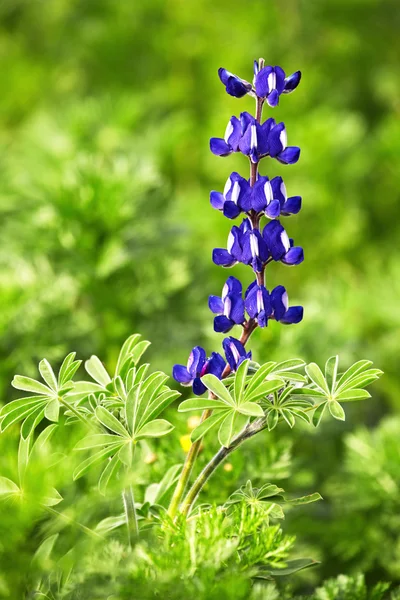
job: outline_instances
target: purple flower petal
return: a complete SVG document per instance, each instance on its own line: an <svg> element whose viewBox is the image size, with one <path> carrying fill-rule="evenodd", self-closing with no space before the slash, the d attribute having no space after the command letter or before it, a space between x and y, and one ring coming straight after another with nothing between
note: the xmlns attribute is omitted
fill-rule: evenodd
<svg viewBox="0 0 400 600"><path fill-rule="evenodd" d="M275 89L276 90L272 90L270 94L269 93L266 99L267 102L270 107L276 107L279 103L279 94L277 90Z"/></svg>
<svg viewBox="0 0 400 600"><path fill-rule="evenodd" d="M238 261L226 250L221 248L217 248L213 250L212 257L213 262L218 266L229 267L234 266Z"/></svg>
<svg viewBox="0 0 400 600"><path fill-rule="evenodd" d="M281 208L281 206L279 200L272 200L268 206L266 207L265 212L266 216L270 218L270 219L274 219L280 216Z"/></svg>
<svg viewBox="0 0 400 600"><path fill-rule="evenodd" d="M204 349L199 346L193 347L193 349L189 357L187 365L187 369L190 374L193 378L200 372L204 365L206 361L206 353Z"/></svg>
<svg viewBox="0 0 400 600"><path fill-rule="evenodd" d="M284 86L283 93L290 93L295 89L296 89L300 82L301 78L301 73L300 71L296 71L291 75L286 78L284 82Z"/></svg>
<svg viewBox="0 0 400 600"><path fill-rule="evenodd" d="M213 295L209 295L208 305L211 311L215 314L222 314L224 309L224 305L223 301L220 297Z"/></svg>
<svg viewBox="0 0 400 600"><path fill-rule="evenodd" d="M291 266L297 265L304 261L304 255L303 248L299 247L292 247L281 259L284 264Z"/></svg>
<svg viewBox="0 0 400 600"><path fill-rule="evenodd" d="M224 315L219 315L214 318L214 331L218 333L226 333L228 332L234 327L235 323L229 318Z"/></svg>
<svg viewBox="0 0 400 600"><path fill-rule="evenodd" d="M288 296L285 288L281 284L273 289L270 295L272 308L274 316L277 321L280 321L283 317L288 309Z"/></svg>
<svg viewBox="0 0 400 600"><path fill-rule="evenodd" d="M172 375L174 379L182 385L186 386L191 385L193 379L186 367L182 365L176 364L175 366L174 364Z"/></svg>
<svg viewBox="0 0 400 600"><path fill-rule="evenodd" d="M295 196L288 198L288 199L284 204L282 208L282 214L287 215L296 214L300 211L302 203L302 198L299 196Z"/></svg>
<svg viewBox="0 0 400 600"><path fill-rule="evenodd" d="M231 303L230 310L229 318L236 324L241 324L245 321L244 308L244 302L241 296L230 294L228 297Z"/></svg>
<svg viewBox="0 0 400 600"><path fill-rule="evenodd" d="M227 156L233 152L232 148L222 139L220 138L211 138L210 141L210 149L212 153L218 156Z"/></svg>
<svg viewBox="0 0 400 600"><path fill-rule="evenodd" d="M193 384L193 392L194 394L199 396L208 390L207 389L206 387L201 381L198 377L194 379Z"/></svg>
<svg viewBox="0 0 400 600"><path fill-rule="evenodd" d="M221 377L226 365L226 363L222 356L218 352L213 352L207 363L203 373L201 374L209 373L213 374L220 379Z"/></svg>
<svg viewBox="0 0 400 600"><path fill-rule="evenodd" d="M296 324L300 322L303 318L303 313L304 311L302 306L294 306L289 308L281 319L281 323L286 324Z"/></svg>
<svg viewBox="0 0 400 600"><path fill-rule="evenodd" d="M222 210L225 202L223 194L219 192L215 191L211 191L210 196L210 202L213 208L223 211Z"/></svg>
<svg viewBox="0 0 400 600"><path fill-rule="evenodd" d="M283 164L294 164L298 162L300 155L300 148L298 147L288 147L284 150L278 155L275 157Z"/></svg>

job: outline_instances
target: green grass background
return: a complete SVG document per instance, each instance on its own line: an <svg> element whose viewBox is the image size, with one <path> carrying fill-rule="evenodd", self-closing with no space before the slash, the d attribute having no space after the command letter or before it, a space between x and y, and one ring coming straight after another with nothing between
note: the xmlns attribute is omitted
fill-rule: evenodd
<svg viewBox="0 0 400 600"><path fill-rule="evenodd" d="M379 543L392 550L393 565L400 554L400 524L394 519L399 503L400 469L397 462L400 427L395 417L400 410L400 246L399 242L400 136L400 13L396 0L145 0L3 0L0 6L0 283L0 390L4 402L14 396L9 384L14 372L35 375L37 361L45 356L55 365L72 349L83 359L95 353L112 367L121 343L131 332L140 332L153 343L149 353L153 366L170 372L173 362L185 362L192 345L203 344L208 351L220 349L221 337L212 332L212 317L206 305L209 293L218 294L229 273L250 284L250 270L240 266L228 272L211 264L211 248L224 245L231 224L209 206L209 190L221 190L231 170L247 175L248 163L242 155L220 160L208 151L209 136L222 136L230 115L254 109L252 98L238 100L227 95L216 74L220 66L251 79L253 58L265 57L267 64L279 64L289 73L299 69L304 73L300 87L270 114L286 123L290 143L302 147L300 163L290 168L266 160L261 167L263 174L284 176L289 193L303 195L302 213L286 221L289 232L305 250L305 262L294 270L275 264L267 270L268 287L284 283L292 302L304 304L305 316L301 325L286 328L275 323L254 335L253 354L259 361L297 356L323 364L328 357L339 352L343 367L360 358L371 358L386 374L374 387L373 400L349 408L346 425L327 423L319 436L302 432L295 439L295 466L290 486L325 490L328 508L320 515L329 531L324 537L313 519L300 518L288 525L321 556L328 555L322 575L363 567L372 578L399 578L399 570L379 564ZM351 437L356 429L359 448L377 448L389 435L390 461L381 447L381 468L389 472L395 486L380 524L384 496L373 505L378 515L354 502L346 521L333 491L351 479L359 501L367 462L377 460L377 451L351 458ZM278 471L268 471L262 446L256 445L248 456L254 477L274 479ZM372 525L376 526L369 542L375 555L347 552ZM238 457L233 473L220 476L228 494L245 472L243 458ZM0 438L4 471L12 462L9 437ZM360 436L375 435L359 427L375 428L384 417L389 425L362 445ZM2 532L9 531L10 520L0 515ZM357 534L350 535L348 523L358 524ZM342 483L334 486L330 478L337 476ZM372 471L371 483L380 478ZM352 465L359 460L356 476Z"/></svg>

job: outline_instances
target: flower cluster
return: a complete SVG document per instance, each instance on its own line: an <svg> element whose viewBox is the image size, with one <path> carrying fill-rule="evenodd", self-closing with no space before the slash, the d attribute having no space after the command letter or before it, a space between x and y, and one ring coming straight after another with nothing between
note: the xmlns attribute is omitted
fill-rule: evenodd
<svg viewBox="0 0 400 600"><path fill-rule="evenodd" d="M271 319L287 325L298 323L303 319L303 307L289 305L288 295L284 286L279 285L268 291L265 280L266 265L275 261L291 266L300 264L304 260L303 248L294 245L280 219L299 213L303 199L299 196L288 196L283 179L279 176L272 178L259 174L259 162L266 157L273 158L286 165L296 163L300 156L300 148L288 145L285 124L268 117L263 123L261 117L263 105L277 107L281 94L287 94L296 89L302 77L299 70L288 77L280 66L264 66L264 60L254 62L254 75L252 84L222 68L218 72L227 93L238 98L249 95L256 99L256 117L247 112L230 118L223 138L212 137L210 141L210 149L214 155L225 157L237 151L248 157L250 165L250 178L246 179L236 172L231 173L222 192L212 191L210 195L210 205L232 221L242 215L242 223L231 226L226 248L214 248L211 259L218 266L231 267L240 262L251 267L255 277L244 293L242 283L233 276L228 277L220 296L213 295L209 296L209 307L214 316L214 331L226 334L236 326L243 327L240 339L231 336L224 339L222 344L226 359L214 351L208 359L204 348L197 346L192 350L187 365L174 365L173 377L183 385L192 386L194 394L201 395L207 390L200 378L208 372L222 379L232 371L236 371L242 361L252 356L244 347L255 327L266 327ZM261 227L262 218L268 219Z"/></svg>

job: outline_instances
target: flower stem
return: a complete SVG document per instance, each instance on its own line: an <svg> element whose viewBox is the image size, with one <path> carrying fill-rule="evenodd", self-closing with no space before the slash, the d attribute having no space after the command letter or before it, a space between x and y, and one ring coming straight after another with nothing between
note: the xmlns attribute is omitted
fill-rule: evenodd
<svg viewBox="0 0 400 600"><path fill-rule="evenodd" d="M124 490L122 495L125 513L128 536L129 547L132 545L132 541L139 537L139 533L134 497L133 490L131 486Z"/></svg>
<svg viewBox="0 0 400 600"><path fill-rule="evenodd" d="M220 464L224 461L226 457L242 444L243 442L252 437L266 427L266 418L259 418L248 425L232 442L228 448L222 446L201 472L186 496L182 504L181 511L186 517L189 512L198 495L201 491L205 484Z"/></svg>

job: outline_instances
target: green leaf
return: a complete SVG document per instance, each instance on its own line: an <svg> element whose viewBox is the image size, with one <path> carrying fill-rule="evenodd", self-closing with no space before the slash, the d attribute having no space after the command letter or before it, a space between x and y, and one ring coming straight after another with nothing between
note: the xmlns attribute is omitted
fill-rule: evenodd
<svg viewBox="0 0 400 600"><path fill-rule="evenodd" d="M195 410L201 411L210 409L211 410L223 408L226 408L226 403L218 399L209 399L200 397L196 399L191 399L181 402L178 408L178 412L187 412Z"/></svg>
<svg viewBox="0 0 400 600"><path fill-rule="evenodd" d="M82 476L89 470L91 466L98 462L100 462L113 455L116 454L123 444L125 442L122 440L114 444L100 450L97 453L93 454L77 466L73 474L73 479L75 480Z"/></svg>
<svg viewBox="0 0 400 600"><path fill-rule="evenodd" d="M31 396L24 398L19 399L12 401L7 404L3 406L0 412L1 418L15 411L20 411L20 409L24 409L32 406L38 403L44 403L48 401L48 398L41 395L39 396Z"/></svg>
<svg viewBox="0 0 400 600"><path fill-rule="evenodd" d="M1 424L1 431L3 432L9 427L16 422L22 420L27 417L33 413L37 414L38 410L39 412L44 405L45 407L46 400L39 403L36 401L28 405L24 405L2 416L0 426Z"/></svg>
<svg viewBox="0 0 400 600"><path fill-rule="evenodd" d="M341 386L347 381L366 369L373 364L372 361L366 360L360 360L350 367L347 370L340 378L337 384L337 389Z"/></svg>
<svg viewBox="0 0 400 600"><path fill-rule="evenodd" d="M339 360L339 356L336 355L329 358L326 363L325 368L325 377L328 387L332 392L335 388L337 376Z"/></svg>
<svg viewBox="0 0 400 600"><path fill-rule="evenodd" d="M319 390L314 389L307 387L304 387L300 388L296 388L292 389L291 394L293 396L304 396L312 398L326 398L326 394Z"/></svg>
<svg viewBox="0 0 400 600"><path fill-rule="evenodd" d="M116 376L113 381L116 392L120 398L124 401L126 400L126 392L124 384L122 379L120 376Z"/></svg>
<svg viewBox="0 0 400 600"><path fill-rule="evenodd" d="M111 460L109 460L100 477L98 484L98 488L101 495L105 495L106 491L111 479L121 465L120 457L117 453Z"/></svg>
<svg viewBox="0 0 400 600"><path fill-rule="evenodd" d="M59 370L58 379L58 383L60 388L68 379L66 377L66 373L73 362L75 358L76 354L75 352L70 352L65 358Z"/></svg>
<svg viewBox="0 0 400 600"><path fill-rule="evenodd" d="M357 388L366 387L377 380L382 374L382 371L375 369L370 369L360 374L349 380L343 384L337 387L336 393L344 391L353 388Z"/></svg>
<svg viewBox="0 0 400 600"><path fill-rule="evenodd" d="M257 497L260 499L270 498L276 496L281 495L281 493L285 491L281 488L273 484L265 484L258 490Z"/></svg>
<svg viewBox="0 0 400 600"><path fill-rule="evenodd" d="M258 417L262 417L264 416L264 412L260 405L254 402L245 402L241 404L240 405L237 410L242 414L245 415Z"/></svg>
<svg viewBox="0 0 400 600"><path fill-rule="evenodd" d="M45 539L41 544L33 556L32 563L36 569L46 569L47 564L49 560L54 546L60 534L57 533Z"/></svg>
<svg viewBox="0 0 400 600"><path fill-rule="evenodd" d="M39 362L39 371L42 377L49 387L56 393L58 389L57 380L50 364L45 358Z"/></svg>
<svg viewBox="0 0 400 600"><path fill-rule="evenodd" d="M228 405L235 406L234 400L227 389L224 385L215 375L211 374L205 374L201 379L205 386L216 396L222 400Z"/></svg>
<svg viewBox="0 0 400 600"><path fill-rule="evenodd" d="M79 381L74 383L72 390L68 394L69 399L75 402L79 402L87 398L92 394L98 394L104 392L104 387L96 383L87 381Z"/></svg>
<svg viewBox="0 0 400 600"><path fill-rule="evenodd" d="M49 402L46 406L44 416L50 421L54 422L58 422L59 416L60 405L58 400L59 399L55 398Z"/></svg>
<svg viewBox="0 0 400 600"><path fill-rule="evenodd" d="M147 408L144 413L139 426L157 417L173 402L181 395L178 391L168 389L155 398Z"/></svg>
<svg viewBox="0 0 400 600"><path fill-rule="evenodd" d="M291 412L290 410L282 408L280 411L283 418L289 426L291 428L293 428L295 425L295 418Z"/></svg>
<svg viewBox="0 0 400 600"><path fill-rule="evenodd" d="M321 495L318 493L315 493L301 497L292 499L289 499L285 498L285 502L287 502L295 506L309 504L323 499Z"/></svg>
<svg viewBox="0 0 400 600"><path fill-rule="evenodd" d="M96 355L92 355L90 359L85 362L85 368L87 372L96 382L105 387L111 382L111 379L105 368L100 360Z"/></svg>
<svg viewBox="0 0 400 600"><path fill-rule="evenodd" d="M138 440L147 437L158 437L163 436L167 434L174 429L173 425L164 419L157 419L145 424L138 432L135 437Z"/></svg>
<svg viewBox="0 0 400 600"><path fill-rule="evenodd" d="M218 438L221 445L225 447L229 447L232 441L243 429L247 424L249 420L249 416L240 414L236 411L230 411L221 424L218 433Z"/></svg>
<svg viewBox="0 0 400 600"><path fill-rule="evenodd" d="M335 399L341 402L346 401L353 401L366 399L371 397L371 394L367 390L361 389L353 389L351 390L343 391L336 395Z"/></svg>
<svg viewBox="0 0 400 600"><path fill-rule="evenodd" d="M193 443L197 441L203 437L209 431L220 424L220 423L226 416L229 411L224 409L216 411L209 417L203 421L192 431L191 436L191 440Z"/></svg>
<svg viewBox="0 0 400 600"><path fill-rule="evenodd" d="M328 404L330 413L335 419L344 421L345 419L345 413L341 405L336 400L332 400L328 402Z"/></svg>
<svg viewBox="0 0 400 600"><path fill-rule="evenodd" d="M87 436L81 440L75 445L74 450L83 450L90 449L98 447L103 447L111 444L120 443L119 439L116 435L108 434L93 434Z"/></svg>
<svg viewBox="0 0 400 600"><path fill-rule="evenodd" d="M121 514L123 515L108 517L99 522L95 529L95 531L101 535L105 534L121 526L126 525L126 518L125 514Z"/></svg>
<svg viewBox="0 0 400 600"><path fill-rule="evenodd" d="M33 411L25 418L24 422L21 427L20 434L25 439L29 437L34 430L39 424L43 420L44 416L45 408L38 407L35 411Z"/></svg>
<svg viewBox="0 0 400 600"><path fill-rule="evenodd" d="M47 495L43 498L41 502L43 506L54 506L60 503L63 499L61 495L59 493L55 488L51 488L51 489Z"/></svg>
<svg viewBox="0 0 400 600"><path fill-rule="evenodd" d="M314 412L312 418L312 423L316 428L320 423L326 408L328 402L324 402L324 403L317 407Z"/></svg>
<svg viewBox="0 0 400 600"><path fill-rule="evenodd" d="M11 480L5 477L1 476L0 477L0 496L5 496L9 495L18 494L20 493L20 488Z"/></svg>
<svg viewBox="0 0 400 600"><path fill-rule="evenodd" d="M275 373L276 376L281 378L282 380L286 380L292 382L307 383L308 381L307 377L298 373L289 371L280 371Z"/></svg>
<svg viewBox="0 0 400 600"><path fill-rule="evenodd" d="M123 366L126 361L129 357L133 348L139 341L141 337L139 334L133 334L125 341L121 348L117 362L115 374L120 375Z"/></svg>
<svg viewBox="0 0 400 600"><path fill-rule="evenodd" d="M132 463L134 452L135 446L135 442L131 441L127 441L121 448L118 453L119 460L130 469L132 465Z"/></svg>
<svg viewBox="0 0 400 600"><path fill-rule="evenodd" d="M311 363L305 366L305 370L308 376L313 382L322 392L328 396L330 392L322 372L318 365L315 363Z"/></svg>
<svg viewBox="0 0 400 600"><path fill-rule="evenodd" d="M136 386L130 389L127 395L125 406L125 416L127 424L128 430L132 436L136 428L136 421L137 407L139 402L140 394L140 385L136 385Z"/></svg>
<svg viewBox="0 0 400 600"><path fill-rule="evenodd" d="M279 419L279 415L278 411L274 410L272 410L268 413L267 422L268 430L270 431L274 429L278 423Z"/></svg>
<svg viewBox="0 0 400 600"><path fill-rule="evenodd" d="M269 373L273 370L277 363L272 362L268 362L260 367L250 380L249 384L247 386L245 393L245 397L247 400L253 390L260 386L265 380Z"/></svg>
<svg viewBox="0 0 400 600"><path fill-rule="evenodd" d="M157 490L153 489L151 499L150 499L147 488L144 500L146 502L148 502L152 505L160 502L163 497L174 484L178 480L182 467L180 463L169 468L163 477L159 484L157 484Z"/></svg>
<svg viewBox="0 0 400 600"><path fill-rule="evenodd" d="M31 442L31 438L25 439L20 437L18 449L18 466L19 484L23 487L25 473L26 471L29 459Z"/></svg>
<svg viewBox="0 0 400 600"><path fill-rule="evenodd" d="M43 384L31 378L19 375L15 375L11 383L12 386L17 389L30 392L35 392L38 394L50 397L54 395L54 392L49 388Z"/></svg>
<svg viewBox="0 0 400 600"><path fill-rule="evenodd" d="M111 414L108 410L101 406L98 406L95 411L95 415L98 420L103 426L117 434L121 436L126 438L130 438L129 432L125 428L115 416Z"/></svg>
<svg viewBox="0 0 400 600"><path fill-rule="evenodd" d="M282 388L283 385L281 380L276 379L274 380L269 380L261 384L255 388L248 394L245 395L246 401L255 401L265 397Z"/></svg>
<svg viewBox="0 0 400 600"><path fill-rule="evenodd" d="M316 561L310 558L300 558L286 561L286 568L268 570L268 573L274 577L279 576L285 576L290 575L299 571L310 567L319 564L319 561Z"/></svg>
<svg viewBox="0 0 400 600"><path fill-rule="evenodd" d="M276 364L272 371L275 373L283 371L287 371L299 368L304 366L306 362L301 359L290 359Z"/></svg>
<svg viewBox="0 0 400 600"><path fill-rule="evenodd" d="M236 372L234 380L234 398L236 405L239 405L242 400L243 392L245 387L246 381L249 365L250 360L244 360L239 366Z"/></svg>
<svg viewBox="0 0 400 600"><path fill-rule="evenodd" d="M142 356L147 349L151 344L149 341L142 341L137 344L132 351L131 354L132 361L136 364L139 362Z"/></svg>

